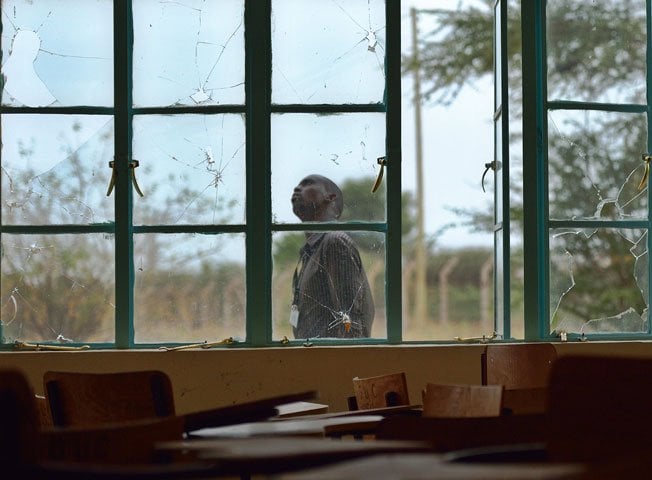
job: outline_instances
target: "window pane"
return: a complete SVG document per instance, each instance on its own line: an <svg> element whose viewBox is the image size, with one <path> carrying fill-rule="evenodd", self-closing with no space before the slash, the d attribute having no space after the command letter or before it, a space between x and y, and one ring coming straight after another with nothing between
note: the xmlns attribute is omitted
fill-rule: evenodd
<svg viewBox="0 0 652 480"><path fill-rule="evenodd" d="M503 159L503 143L502 128L503 118L501 114L495 121L494 126L494 148L495 154L494 161L496 162L494 168L495 207L495 223L498 224L502 223L504 219L504 210L506 206L503 202L502 198L504 193L504 188L503 184L504 180ZM483 188L487 189L487 185ZM490 172L487 172L488 177Z"/></svg>
<svg viewBox="0 0 652 480"><path fill-rule="evenodd" d="M272 101L277 104L362 103L379 103L383 101L385 82L384 74L385 40L385 6L383 0L354 0L326 2L315 0L273 0L272 43L273 50Z"/></svg>
<svg viewBox="0 0 652 480"><path fill-rule="evenodd" d="M133 1L134 33L134 80L133 103L137 106L244 104L244 31L243 0L187 0L182 2L151 0Z"/></svg>
<svg viewBox="0 0 652 480"><path fill-rule="evenodd" d="M647 332L648 304L648 266L647 235L644 230L608 229L560 229L551 231L550 242L550 331L595 333L622 332Z"/></svg>
<svg viewBox="0 0 652 480"><path fill-rule="evenodd" d="M494 80L491 70L493 54L493 2L438 2L429 10L421 1L402 1L402 55L404 67L411 67L402 77L402 225L403 339L412 341L451 340L455 337L479 337L492 335L493 327L492 291L494 223L494 172L490 170L485 177L483 192L481 181L485 164L494 161ZM485 74L474 77L446 74L461 65L486 65ZM416 45L418 49L419 72L414 71ZM470 37L476 49L464 49ZM425 261L419 259L421 250L425 250ZM417 42L412 41L412 33L417 33Z"/></svg>
<svg viewBox="0 0 652 480"><path fill-rule="evenodd" d="M111 0L66 0L2 0L2 74L6 76L2 99L3 105L36 107L82 105L113 106L113 9Z"/></svg>
<svg viewBox="0 0 652 480"><path fill-rule="evenodd" d="M274 339L279 340L285 336L289 339L298 338L351 338L369 335L374 338L387 338L385 311L385 245L384 234L371 232L329 232L313 232L307 241L305 232L274 233L273 242L274 266L272 287ZM297 305L299 313L296 319L296 338L291 322L292 304ZM302 248L309 241L313 253ZM292 279L297 268L297 281ZM302 254L306 256L303 265L301 261ZM293 287L296 283L296 293Z"/></svg>
<svg viewBox="0 0 652 480"><path fill-rule="evenodd" d="M647 190L638 187L644 175L644 165L640 155L646 151L647 125L645 114L640 114L587 111L556 111L549 114L549 180L550 218L557 219L646 219L648 210Z"/></svg>
<svg viewBox="0 0 652 480"><path fill-rule="evenodd" d="M618 1L587 1L547 0L547 33L548 95L550 99L621 103L646 103L646 0Z"/></svg>
<svg viewBox="0 0 652 480"><path fill-rule="evenodd" d="M377 158L385 155L385 115L374 113L356 113L331 115L293 114L273 115L272 120L272 197L274 220L278 223L293 223L299 221L292 211L290 199L294 188L305 176L318 173L334 181L344 193L344 209L340 220L385 221L385 182L376 193L370 193L379 169Z"/></svg>
<svg viewBox="0 0 652 480"><path fill-rule="evenodd" d="M504 40L501 33L502 24L501 11L501 1L497 1L493 10L494 18L494 69L494 92L495 98L494 107L496 111L502 104L502 61L502 45Z"/></svg>
<svg viewBox="0 0 652 480"><path fill-rule="evenodd" d="M2 115L2 224L87 224L113 221L114 199L106 195L111 175L109 161L113 159L113 121L111 117L83 115Z"/></svg>
<svg viewBox="0 0 652 480"><path fill-rule="evenodd" d="M2 257L1 310L3 342L12 342L16 340L31 342L114 342L114 237L102 234L72 235L17 235L3 233L2 238Z"/></svg>
<svg viewBox="0 0 652 480"><path fill-rule="evenodd" d="M136 174L144 196L135 199L133 212L135 224L211 224L240 223L244 222L245 196L245 127L243 115L221 115L139 115L134 117L134 135L133 156L141 162Z"/></svg>
<svg viewBox="0 0 652 480"><path fill-rule="evenodd" d="M204 235L180 234L136 234L134 239L135 287L135 312L134 319L136 342L212 342L231 337L237 340L245 340L245 306L246 302L244 236L240 234Z"/></svg>

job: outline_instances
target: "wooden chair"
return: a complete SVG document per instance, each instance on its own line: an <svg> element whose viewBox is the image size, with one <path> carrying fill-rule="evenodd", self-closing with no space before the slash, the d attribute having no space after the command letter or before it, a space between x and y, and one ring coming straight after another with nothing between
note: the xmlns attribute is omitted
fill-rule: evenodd
<svg viewBox="0 0 652 480"><path fill-rule="evenodd" d="M45 478L57 480L105 479L137 479L152 478L163 479L201 477L217 471L215 466L209 463L192 461L170 464L155 464L156 454L155 445L162 441L181 441L183 431L183 418L172 417L89 428L41 427L36 404L36 397L24 375L19 371L11 369L0 369L0 460L4 474L9 478Z"/></svg>
<svg viewBox="0 0 652 480"><path fill-rule="evenodd" d="M134 371L111 373L51 372L45 372L44 379L45 388L54 426L89 426L114 422L126 422L147 419L175 416L172 386L169 377L162 371ZM190 412L180 416L183 420L185 432L207 428L266 419L278 415L277 405L314 399L318 394L315 390L282 395L223 407Z"/></svg>
<svg viewBox="0 0 652 480"><path fill-rule="evenodd" d="M54 425L61 426L68 425L89 425L170 416L175 414L174 400L170 378L162 371L137 371L113 373L90 373L50 371L44 374L44 385Z"/></svg>
<svg viewBox="0 0 652 480"><path fill-rule="evenodd" d="M410 405L406 377L405 372L362 378L357 377L353 378L353 387L357 408L362 410L403 405Z"/></svg>
<svg viewBox="0 0 652 480"><path fill-rule="evenodd" d="M546 414L541 416L545 422L543 433L545 460L551 462L572 462L590 465L590 474L585 478L648 478L651 462L649 458L650 447L645 440L652 429L652 409L649 402L652 397L652 359L585 356L563 356L554 363L550 376L548 408ZM456 457L464 461L510 461L513 452L508 448L498 450L463 452ZM509 422L519 422L529 414L498 417ZM504 439L514 443L520 440L517 436L510 441L509 436Z"/></svg>
<svg viewBox="0 0 652 480"><path fill-rule="evenodd" d="M423 417L486 417L497 416L501 415L502 405L503 387L499 385L451 385L428 383L423 392Z"/></svg>
<svg viewBox="0 0 652 480"><path fill-rule="evenodd" d="M529 388L540 388L548 386L551 368L557 358L556 348L551 343L530 343L528 344L488 344L481 357L482 385L503 385L506 389Z"/></svg>
<svg viewBox="0 0 652 480"><path fill-rule="evenodd" d="M645 440L652 430L652 359L584 356L559 357L553 368L550 380L550 393L548 409L548 450L551 459L558 461L578 461L601 462L610 459L640 457L649 457L649 446Z"/></svg>

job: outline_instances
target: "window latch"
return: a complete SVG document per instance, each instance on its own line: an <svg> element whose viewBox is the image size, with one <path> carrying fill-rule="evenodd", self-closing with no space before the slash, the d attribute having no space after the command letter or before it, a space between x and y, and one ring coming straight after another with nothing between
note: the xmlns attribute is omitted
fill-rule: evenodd
<svg viewBox="0 0 652 480"><path fill-rule="evenodd" d="M139 160L130 160L128 166L133 186L139 196L143 197L144 195L140 188L136 179L135 173L135 169L139 166ZM109 162L109 166L112 170L112 174L106 196L110 196L114 188L117 175L116 165L114 160Z"/></svg>
<svg viewBox="0 0 652 480"><path fill-rule="evenodd" d="M648 178L649 178L650 164L651 159L652 161L652 157L649 153L646 153L642 154L642 160L645 164L644 169L644 173L642 178L638 186L639 191L643 189L647 184Z"/></svg>
<svg viewBox="0 0 652 480"><path fill-rule="evenodd" d="M378 165L380 165L380 169L379 171L376 179L373 186L372 185L371 193L375 193L378 189L379 188L383 178L384 172L384 168L387 164L387 162L386 157L382 156L384 157L379 157L377 160Z"/></svg>
<svg viewBox="0 0 652 480"><path fill-rule="evenodd" d="M481 180L481 184L483 192L485 192L484 180L486 175L490 169L495 171L496 167L496 161L491 161L493 162L485 163L485 169L482 176Z"/></svg>

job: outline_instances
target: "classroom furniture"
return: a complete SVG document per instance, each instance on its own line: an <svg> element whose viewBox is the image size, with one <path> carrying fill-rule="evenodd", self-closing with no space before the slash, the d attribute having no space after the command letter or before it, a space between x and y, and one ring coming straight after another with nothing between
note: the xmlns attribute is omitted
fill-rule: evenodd
<svg viewBox="0 0 652 480"><path fill-rule="evenodd" d="M194 458L201 459L219 464L222 472L226 474L240 475L244 477L256 475L264 476L271 475L275 478L282 472L290 472L367 456L396 453L429 452L428 445L420 442L370 441L366 442L344 439L335 441L330 439L279 436L231 439L188 440L179 442L165 442L158 447L163 451L174 452L182 451ZM381 476L365 477L360 478L385 478Z"/></svg>
<svg viewBox="0 0 652 480"><path fill-rule="evenodd" d="M465 449L512 444L527 444L537 453L530 457L544 457L537 452L543 448L546 439L547 419L545 415L519 415L484 417L436 417L394 416L386 418L378 424L375 433L376 439L383 440L400 440L425 441L429 443L434 452L448 452Z"/></svg>
<svg viewBox="0 0 652 480"><path fill-rule="evenodd" d="M44 387L49 404L54 425L84 425L170 416L175 414L174 398L171 381L165 372L153 370L149 371L135 371L112 373L90 373L55 371L49 371L44 374Z"/></svg>
<svg viewBox="0 0 652 480"><path fill-rule="evenodd" d="M213 465L206 462L189 462L182 465L170 464L165 465L152 463L161 455L154 447L156 442L182 439L182 421L177 417L172 417L89 428L43 427L39 424L35 395L25 377L20 371L0 368L0 460L4 474L9 478L32 478L65 479L69 480L111 478L119 479L166 478L185 478L215 470Z"/></svg>
<svg viewBox="0 0 652 480"><path fill-rule="evenodd" d="M556 348L550 343L526 343L522 344L488 344L481 356L481 365L482 385L503 385L505 389L536 388L546 387L549 382L551 368L557 358Z"/></svg>
<svg viewBox="0 0 652 480"><path fill-rule="evenodd" d="M159 418L175 415L172 385L167 375L159 371L131 371L111 373L50 372L44 374L44 385L54 424L60 426L78 425L83 426L129 421L146 418ZM304 391L221 407L191 412L182 415L185 431L193 431L198 429L266 419L278 415L277 406L285 404L313 399L317 396L317 391Z"/></svg>
<svg viewBox="0 0 652 480"><path fill-rule="evenodd" d="M588 470L587 466L580 464L553 464L543 463L525 464L521 463L467 464L446 462L442 456L424 453L389 453L387 454L370 456L285 474L274 478L278 480L323 480L392 479L429 480L433 479L460 480L503 480L507 479L530 480L551 480L555 479L574 480L593 480L611 478L627 478L625 477L593 477L585 476Z"/></svg>
<svg viewBox="0 0 652 480"><path fill-rule="evenodd" d="M404 405L410 405L409 399L406 375L403 371L398 373L394 373L362 378L358 377L353 377L353 389L357 408L361 410Z"/></svg>
<svg viewBox="0 0 652 480"><path fill-rule="evenodd" d="M422 400L424 417L482 417L499 416L502 410L503 398L503 385L457 385L428 383L423 391Z"/></svg>
<svg viewBox="0 0 652 480"><path fill-rule="evenodd" d="M549 427L548 450L551 458L558 461L575 460L597 462L620 457L641 459L649 457L649 445L645 440L652 430L652 359L641 358L583 356L565 356L558 359L553 368L550 381L550 393L548 409Z"/></svg>

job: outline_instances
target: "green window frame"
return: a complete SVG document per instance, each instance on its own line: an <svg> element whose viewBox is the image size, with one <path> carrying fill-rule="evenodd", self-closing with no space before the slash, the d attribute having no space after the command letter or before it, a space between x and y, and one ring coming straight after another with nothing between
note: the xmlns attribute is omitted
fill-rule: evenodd
<svg viewBox="0 0 652 480"><path fill-rule="evenodd" d="M245 99L244 105L134 107L132 100L134 60L132 47L134 43L133 1L114 1L113 6L113 75L114 103L112 107L76 106L33 107L2 105L0 111L2 117L27 114L100 115L112 116L114 124L115 187L114 192L115 223L79 225L31 225L0 223L0 235L59 234L101 234L115 238L115 342L91 343L92 348L149 348L160 345L183 346L183 342L136 342L134 312L138 299L134 297L135 270L134 237L139 234L182 234L215 235L237 233L245 236L246 266L246 340L228 345L255 347L279 345L272 332L272 235L277 232L293 232L313 230L336 230L378 232L385 236L385 292L387 335L384 339L362 339L361 343L398 343L402 342L401 295L401 60L400 0L385 0L385 94L382 102L369 104L276 104L272 102L272 0L243 0ZM272 208L271 163L271 119L275 114L302 113L321 115L379 112L385 115L386 199L386 221L308 225L274 222ZM245 119L246 206L244 223L223 225L134 225L133 156L134 116L189 114L221 114L240 113ZM2 349L14 348L14 343L5 341L1 324ZM349 344L351 340L323 340L322 343ZM80 348L87 342L71 342L67 347ZM38 347L56 346L56 342L41 342ZM288 344L300 344L304 341L296 340Z"/></svg>
<svg viewBox="0 0 652 480"><path fill-rule="evenodd" d="M564 2L540 0L522 2L523 140L524 269L525 340L569 340L634 339L649 338L651 331L647 313L650 303L649 286L652 274L647 258L650 247L650 187L637 191L634 184L643 178L644 166L639 155L651 152L652 140L649 128L652 110L651 2L647 0L621 7L621 11L639 21L607 31L621 19L609 19L606 25L594 23L593 32L606 32L621 42L619 48L640 51L643 65L629 72L633 78L629 93L617 90L618 80L589 95L573 93L573 87L562 83L565 79L578 80L570 70L565 77L557 76L559 44L569 45L579 30L568 26L561 33L554 28L560 25L547 18ZM563 204L559 186L563 180L559 171L580 166L581 155L590 174L583 172L585 183L575 182L565 187L576 191L567 195L576 205ZM631 147L618 143L629 134L613 135L614 126L631 124L640 127ZM595 212L579 211L592 195L584 185L588 185L604 197L604 203L595 202ZM607 280L619 260L627 267L623 286ZM601 311L602 293L618 297L624 305L620 311L607 306ZM589 2L575 2L574 6L587 9L581 20L590 25L596 19L588 11L597 6ZM603 286L597 292L580 285L585 271L593 274L588 283ZM603 70L590 71L598 61L579 62L582 72L604 74ZM590 265L589 244L597 257L604 247L604 266L597 261ZM581 307L574 313L566 302L569 292L576 293L573 302ZM609 163L615 164L615 172L610 176L600 169ZM560 143L576 156L561 155ZM641 93L636 102L626 95ZM617 213L607 210L605 206L612 206ZM618 8L618 3L610 2L611 8ZM627 36L635 30L638 36ZM607 250L610 241L615 247Z"/></svg>

